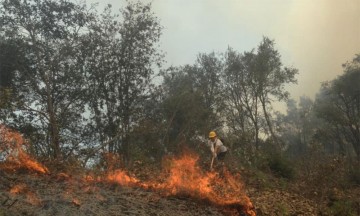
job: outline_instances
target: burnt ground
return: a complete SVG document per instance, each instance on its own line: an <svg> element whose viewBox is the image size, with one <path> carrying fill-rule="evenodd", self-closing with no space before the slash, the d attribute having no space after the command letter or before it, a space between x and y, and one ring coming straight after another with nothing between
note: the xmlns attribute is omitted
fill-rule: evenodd
<svg viewBox="0 0 360 216"><path fill-rule="evenodd" d="M108 216L115 215L175 215L179 216L194 215L224 215L233 214L234 210L216 207L200 200L195 200L189 197L164 196L157 192L136 187L128 187L115 184L88 182L82 179L65 175L49 175L22 173L11 174L7 173L2 173L0 180L0 216L33 215L64 215L68 216L73 215L104 215Z"/></svg>
<svg viewBox="0 0 360 216"><path fill-rule="evenodd" d="M12 172L5 172L0 169L0 216L33 215L39 216L67 215L65 216L77 215L102 215L106 216L117 215L151 215L155 216L168 215L182 216L193 215L246 215L231 207L217 206L212 203L192 197L185 196L167 196L157 191L148 190L134 185L130 187L107 182L97 182L85 180L83 176L71 176L62 173L58 174L39 174L23 170ZM324 199L320 203L318 199L313 199L298 191L280 185L277 187L259 187L256 182L249 182L245 189L255 208L257 215L349 215L345 208L341 214L325 210L328 206L328 199ZM352 197L353 200L357 200L357 206L360 202L360 188L356 188L344 193L344 197Z"/></svg>

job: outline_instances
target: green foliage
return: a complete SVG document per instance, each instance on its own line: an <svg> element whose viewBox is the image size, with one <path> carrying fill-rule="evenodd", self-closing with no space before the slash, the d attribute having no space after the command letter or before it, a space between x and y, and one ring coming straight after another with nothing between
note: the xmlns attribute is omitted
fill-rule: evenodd
<svg viewBox="0 0 360 216"><path fill-rule="evenodd" d="M281 202L279 202L275 207L277 210L277 215L281 216L285 216L289 215L289 207L285 204Z"/></svg>
<svg viewBox="0 0 360 216"><path fill-rule="evenodd" d="M90 152L97 154L99 150L111 152L138 160L159 159L166 153L175 153L185 144L191 145L193 149L201 151L198 142L211 130L227 129L227 144L231 149L236 161L242 164L269 170L281 178L292 179L296 175L293 166L282 154L287 153L293 156L306 155L310 150L311 144L332 149L332 153L359 154L359 90L360 74L359 70L360 56L344 65L344 74L324 85L315 103L310 98L302 97L298 103L290 100L287 114L278 118L278 122L274 122L273 100L285 101L290 97L285 85L296 83L297 69L283 66L280 54L275 47L275 42L266 37L251 51L240 53L230 48L222 55L211 53L200 53L193 64L168 68L162 75L163 82L155 88L152 78L162 63L162 53L158 48L162 27L148 4L130 2L117 13L113 13L110 4L99 15L96 10L88 9L85 3L49 0L1 1L0 38L0 66L0 98L1 118L26 136L31 141L30 151L36 155L46 157L70 156ZM353 169L349 174L355 183L359 184L359 173ZM264 134L267 141L260 139Z"/></svg>
<svg viewBox="0 0 360 216"><path fill-rule="evenodd" d="M360 85L357 84L360 83L360 56L358 53L352 62L348 62L343 65L344 70L344 74L329 82L323 83L321 90L316 99L316 104L315 109L317 116L325 120L329 125L327 132L335 140L339 150L339 153L352 155L354 153L360 158L360 144L359 140L360 134ZM351 145L352 149L348 149Z"/></svg>
<svg viewBox="0 0 360 216"><path fill-rule="evenodd" d="M150 119L146 119L140 122L138 126L134 128L130 135L131 149L131 157L133 161L139 161L148 162L161 161L161 160L165 153L164 150L163 143L159 140L163 134L162 131L164 130L162 124L156 121L156 119ZM155 123L158 127L154 127Z"/></svg>
<svg viewBox="0 0 360 216"><path fill-rule="evenodd" d="M356 206L356 204L351 201L345 200L340 200L333 202L329 208L329 211L331 215L342 216L353 216L357 215Z"/></svg>
<svg viewBox="0 0 360 216"><path fill-rule="evenodd" d="M279 130L279 137L286 147L286 155L297 158L306 155L310 149L311 144L317 139L315 135L319 132L318 128L324 128L325 124L323 120L318 118L315 114L314 109L314 101L307 97L300 97L299 103L294 100L289 100L287 104L287 114L283 115L279 114L278 119L280 129Z"/></svg>
<svg viewBox="0 0 360 216"><path fill-rule="evenodd" d="M225 111L229 127L236 133L252 133L254 138L256 148L259 149L260 140L259 135L261 131L269 132L271 137L276 141L276 135L274 129L272 117L273 110L272 109L271 98L276 98L278 101L287 100L290 94L285 90L285 84L296 83L296 79L297 69L283 66L281 60L279 52L275 48L275 42L265 36L255 51L245 52L241 54L229 48L225 55L224 69L223 73L224 81L224 96L227 106Z"/></svg>
<svg viewBox="0 0 360 216"><path fill-rule="evenodd" d="M160 65L162 56L159 54L157 45L161 32L161 27L156 17L151 11L151 5L145 5L140 2L130 2L121 10L121 14L113 14L109 5L100 16L94 8L89 9L83 0L77 3L61 0L31 0L27 1L0 1L1 16L0 21L1 36L0 47L2 51L0 55L0 86L13 87L13 102L11 109L6 109L7 114L5 123L11 124L32 140L34 152L48 157L61 158L95 145L103 144L111 151L129 155L129 133L143 116L144 102L149 96L149 86L151 77L154 73L154 65ZM1 97L1 107L5 97Z"/></svg>
<svg viewBox="0 0 360 216"><path fill-rule="evenodd" d="M271 171L276 175L283 178L289 179L293 179L295 176L295 171L290 161L279 155L272 155L274 156L270 156L268 160L268 165Z"/></svg>
<svg viewBox="0 0 360 216"><path fill-rule="evenodd" d="M41 152L51 157L58 158L64 153L68 155L70 148L76 148L80 140L78 133L82 118L81 114L84 110L84 92L83 49L84 45L82 40L85 33L85 27L89 21L91 14L83 4L76 4L65 1L44 1L31 0L27 1L1 1L2 16L0 20L0 28L4 33L4 40L14 48L12 52L6 51L11 56L20 56L18 60L12 62L6 69L11 74L14 97L13 109L9 110L11 117L6 119L6 123L10 123L19 130L25 124L32 124L42 136L48 139L37 140L37 152ZM22 63L14 66L18 62Z"/></svg>
<svg viewBox="0 0 360 216"><path fill-rule="evenodd" d="M11 104L11 100L13 92L11 88L0 88L0 109L5 109L10 108ZM5 114L2 111L0 117Z"/></svg>
<svg viewBox="0 0 360 216"><path fill-rule="evenodd" d="M348 179L349 177L350 183L351 183L355 185L360 186L360 170L358 166L355 166L351 168L348 174Z"/></svg>
<svg viewBox="0 0 360 216"><path fill-rule="evenodd" d="M253 184L255 184L261 189L267 189L272 188L275 186L272 184L271 177L269 175L262 171L258 169L256 169L253 171L253 175L250 176L248 180L249 181Z"/></svg>
<svg viewBox="0 0 360 216"><path fill-rule="evenodd" d="M13 84L14 70L20 68L22 64L21 59L23 59L22 53L20 52L19 47L15 45L15 41L10 41L4 40L0 35L0 63L1 61L0 68L0 89L4 88L8 88L12 86Z"/></svg>
<svg viewBox="0 0 360 216"><path fill-rule="evenodd" d="M26 60L25 55L21 47L22 41L17 39L2 37L4 36L0 35L0 48L1 52L0 53L0 118L4 121L6 121L10 114L14 104L16 100L17 93L14 80L15 76L15 70L22 70L28 66Z"/></svg>
<svg viewBox="0 0 360 216"><path fill-rule="evenodd" d="M87 85L88 105L90 113L90 121L88 128L91 134L94 134L94 139L101 143L105 143L109 140L113 140L106 145L108 151L123 154L127 161L131 154L131 148L130 144L132 140L131 133L140 122L150 112L145 107L151 99L150 88L151 78L155 72L156 66L160 66L162 62L162 56L157 46L161 33L162 28L156 16L152 13L150 4L143 4L140 2L128 2L127 6L121 9L121 14L113 13L111 5L107 6L104 11L100 16L95 16L92 24L89 28L90 33L86 38L86 44L89 46L86 58L86 69L89 73ZM159 107L149 107L155 109Z"/></svg>
<svg viewBox="0 0 360 216"><path fill-rule="evenodd" d="M162 75L164 79L163 86L164 91L163 93L162 110L163 116L166 121L166 131L164 141L171 152L178 151L178 147L179 143L188 143L200 136L207 135L210 130L221 127L221 122L218 116L219 111L224 106L221 95L221 85L219 73L221 69L221 62L213 52L209 54L200 54L194 65L187 65L183 67L171 67L165 71Z"/></svg>

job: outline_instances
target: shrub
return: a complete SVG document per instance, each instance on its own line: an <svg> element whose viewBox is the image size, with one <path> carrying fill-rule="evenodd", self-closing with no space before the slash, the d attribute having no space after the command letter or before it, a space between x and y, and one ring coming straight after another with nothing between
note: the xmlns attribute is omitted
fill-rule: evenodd
<svg viewBox="0 0 360 216"><path fill-rule="evenodd" d="M268 159L268 165L270 169L275 175L288 179L293 179L295 175L294 169L289 161L279 155L274 155Z"/></svg>
<svg viewBox="0 0 360 216"><path fill-rule="evenodd" d="M330 207L330 211L331 215L344 216L353 216L357 215L356 211L355 210L353 202L345 200L341 200L333 202L331 206Z"/></svg>
<svg viewBox="0 0 360 216"><path fill-rule="evenodd" d="M360 170L357 168L352 168L349 172L349 176L350 182L356 185L360 186Z"/></svg>

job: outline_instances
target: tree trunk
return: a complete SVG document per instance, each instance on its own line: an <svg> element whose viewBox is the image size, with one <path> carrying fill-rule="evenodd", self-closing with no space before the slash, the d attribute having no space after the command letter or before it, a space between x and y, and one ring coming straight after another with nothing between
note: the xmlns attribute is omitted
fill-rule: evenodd
<svg viewBox="0 0 360 216"><path fill-rule="evenodd" d="M255 125L255 145L257 152L259 149L259 130L258 125Z"/></svg>
<svg viewBox="0 0 360 216"><path fill-rule="evenodd" d="M277 137L274 132L273 129L273 128L270 118L266 109L266 103L264 98L260 98L260 99L262 106L265 118L270 134L276 145L279 149L280 151L280 145L279 147L280 142L279 144Z"/></svg>
<svg viewBox="0 0 360 216"><path fill-rule="evenodd" d="M45 81L47 97L47 104L49 117L50 135L50 144L53 151L53 158L56 159L60 159L61 157L60 142L59 133L58 122L57 124L56 113L55 108L53 102L50 85L49 78L46 74L45 76Z"/></svg>
<svg viewBox="0 0 360 216"><path fill-rule="evenodd" d="M351 131L354 137L354 141L352 143L353 147L358 159L360 160L360 131L358 126L356 125L357 126L353 126L356 128L351 127Z"/></svg>

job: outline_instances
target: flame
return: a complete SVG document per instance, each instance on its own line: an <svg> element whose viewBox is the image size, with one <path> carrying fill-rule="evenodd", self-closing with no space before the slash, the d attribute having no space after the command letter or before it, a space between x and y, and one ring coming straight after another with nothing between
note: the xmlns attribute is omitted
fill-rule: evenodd
<svg viewBox="0 0 360 216"><path fill-rule="evenodd" d="M63 180L71 179L69 178L71 177L67 174L63 172L56 174L56 178L58 181Z"/></svg>
<svg viewBox="0 0 360 216"><path fill-rule="evenodd" d="M91 183L98 182L104 182L115 183L124 186L132 186L139 185L141 184L139 180L137 178L129 176L125 171L118 169L114 170L112 170L108 171L104 174L100 176L96 176L92 174L84 175L82 178L83 181Z"/></svg>
<svg viewBox="0 0 360 216"><path fill-rule="evenodd" d="M10 193L13 194L18 194L23 192L27 190L27 186L24 184L18 184L14 186L10 189Z"/></svg>
<svg viewBox="0 0 360 216"><path fill-rule="evenodd" d="M139 180L126 174L126 172L121 170L114 170L116 171L109 172L105 178L105 180L106 180L110 182L117 183L121 185L127 186L132 185L139 183Z"/></svg>
<svg viewBox="0 0 360 216"><path fill-rule="evenodd" d="M116 183L125 186L137 186L146 189L150 189L162 192L166 195L186 195L198 199L205 200L215 205L233 208L245 213L250 216L255 216L254 207L246 193L243 185L240 179L240 175L233 176L230 172L225 169L222 177L217 172L203 172L202 170L197 164L199 157L194 154L186 154L180 158L170 160L170 168L165 179L159 179L149 182L140 182L137 178L129 176L125 171L121 170L110 171L104 178L99 179L88 175L83 177L88 181L104 181Z"/></svg>
<svg viewBox="0 0 360 216"><path fill-rule="evenodd" d="M170 168L166 171L155 180L142 182L138 179L127 174L124 170L116 169L118 164L119 156L109 154L104 156L108 170L105 174L99 176L93 175L87 175L83 177L83 181L92 183L101 182L107 182L114 183L125 186L140 187L159 191L168 195L186 195L198 199L206 201L218 206L229 207L238 211L244 212L248 215L255 216L254 208L248 196L247 196L239 174L233 175L228 171L225 168L220 176L217 172L204 172L197 164L199 157L193 153L188 153L179 158L174 158L169 161ZM24 149L27 144L20 133L13 131L0 124L0 139L2 142L0 146L0 150L7 153L6 161L11 163L12 169L20 168L24 168L44 174L50 173L47 168L29 156ZM25 193L27 189L26 185L15 185L10 191L11 194ZM29 203L40 204L41 200L36 197L34 193L27 193ZM58 180L68 180L72 178L63 172L57 175ZM72 201L74 205L80 206L81 202L75 198ZM167 176L162 179L160 176ZM85 190L91 191L88 187Z"/></svg>
<svg viewBox="0 0 360 216"><path fill-rule="evenodd" d="M31 170L44 174L49 173L48 169L44 166L35 160L30 157L24 150L24 148L27 144L20 133L12 130L3 125L0 125L0 139L2 142L0 148L1 151L7 153L6 161L10 164L9 169L23 168L21 167Z"/></svg>
<svg viewBox="0 0 360 216"><path fill-rule="evenodd" d="M91 182L95 181L95 177L91 175L87 175L83 176L83 179L87 182Z"/></svg>
<svg viewBox="0 0 360 216"><path fill-rule="evenodd" d="M107 177L99 176L97 176L93 174L87 174L89 175L84 175L82 178L83 181L89 183L93 183L107 181L112 181L109 178L106 180ZM108 175L109 177L109 173L108 171ZM118 183L122 184L119 182L118 182Z"/></svg>
<svg viewBox="0 0 360 216"><path fill-rule="evenodd" d="M223 176L219 176L219 174L214 172L203 172L197 164L199 157L193 154L187 154L178 159L173 159L169 177L164 183L155 186L155 188L168 191L172 195L185 194L205 200L207 200L216 205L234 207L239 208L251 216L255 216L254 207L245 192L243 185L238 176L234 176L224 168Z"/></svg>
<svg viewBox="0 0 360 216"><path fill-rule="evenodd" d="M19 152L18 157L20 164L30 170L33 170L43 174L45 174L49 173L48 169L44 166L38 162L33 159L21 149Z"/></svg>
<svg viewBox="0 0 360 216"><path fill-rule="evenodd" d="M29 188L28 188L26 184L22 183L14 186L10 189L10 194L14 195L25 194L27 202L33 205L41 205L41 199L37 197L37 195L33 192L31 192Z"/></svg>
<svg viewBox="0 0 360 216"><path fill-rule="evenodd" d="M211 181L215 176L215 173L207 173L203 175L200 168L196 164L198 158L190 155L186 155L181 158L177 160L172 160L172 166L170 170L170 174L167 181L157 186L157 188L161 189L165 189L169 191L173 195L180 193L191 193L192 195L201 196L201 197L212 192L211 185L210 187Z"/></svg>
<svg viewBox="0 0 360 216"><path fill-rule="evenodd" d="M80 200L77 198L73 198L72 203L76 206L80 206L81 204Z"/></svg>

